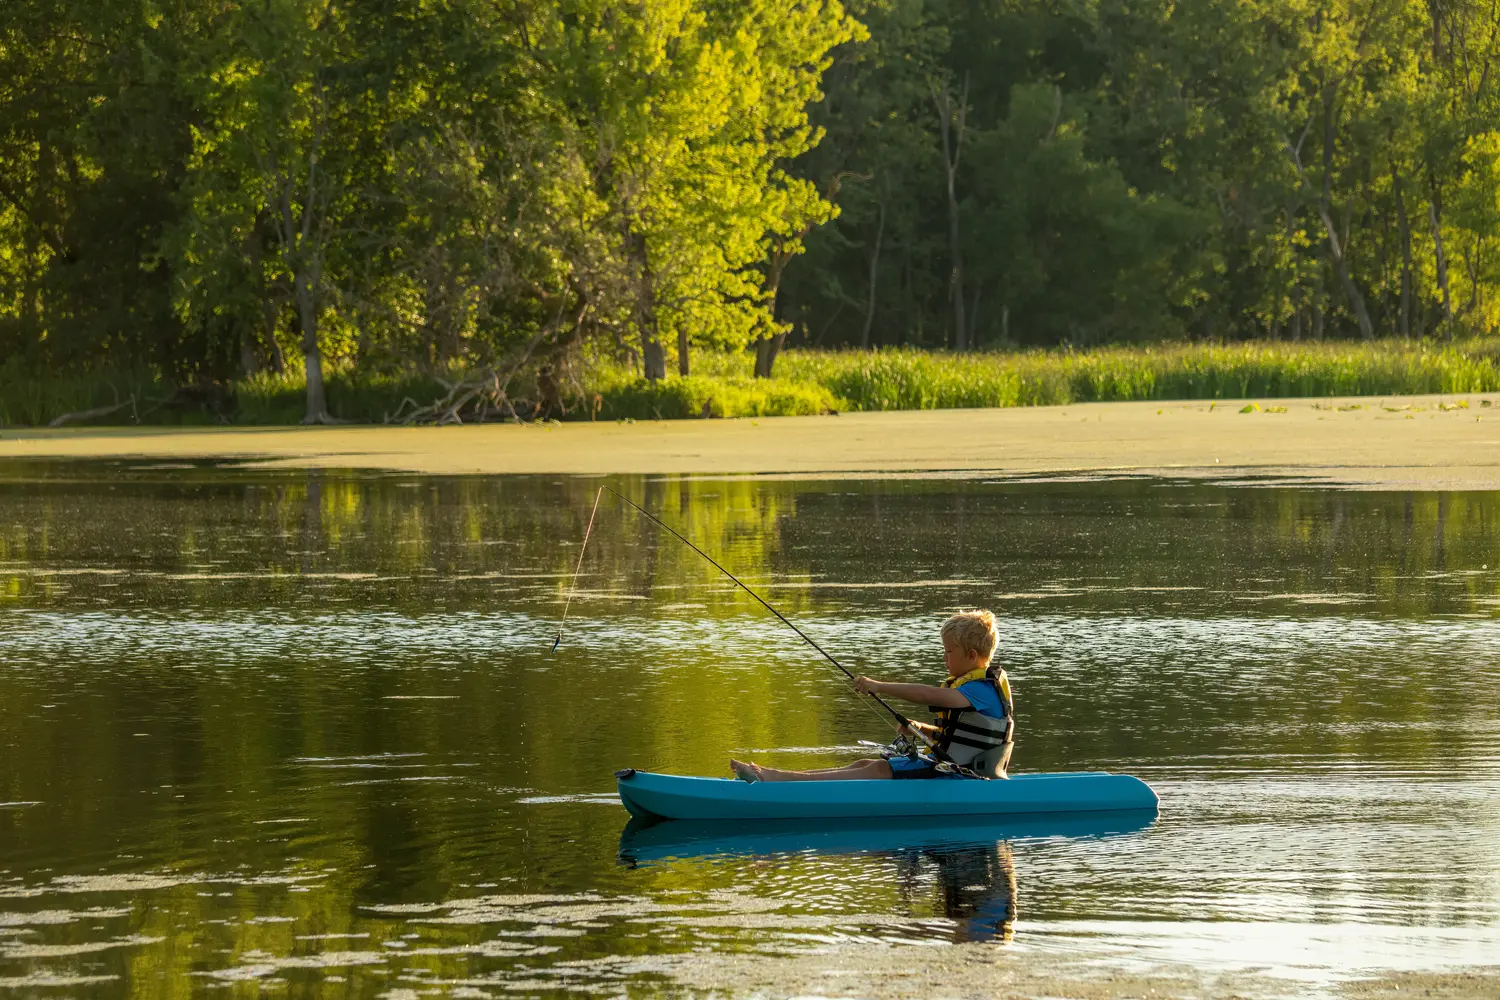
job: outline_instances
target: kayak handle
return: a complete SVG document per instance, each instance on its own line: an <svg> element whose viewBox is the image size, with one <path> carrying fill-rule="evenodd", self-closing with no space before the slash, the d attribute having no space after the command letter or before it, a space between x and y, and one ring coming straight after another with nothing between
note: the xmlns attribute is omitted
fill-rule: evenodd
<svg viewBox="0 0 1500 1000"><path fill-rule="evenodd" d="M633 777L636 773L636 769L632 768L625 768L614 772L614 776L620 780L627 780Z"/></svg>

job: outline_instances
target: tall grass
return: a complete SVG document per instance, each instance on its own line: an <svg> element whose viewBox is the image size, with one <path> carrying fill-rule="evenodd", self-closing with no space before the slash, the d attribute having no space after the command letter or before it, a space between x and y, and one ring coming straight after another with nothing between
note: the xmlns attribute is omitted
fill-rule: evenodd
<svg viewBox="0 0 1500 1000"><path fill-rule="evenodd" d="M282 425L298 423L305 411L305 377L299 370L281 375L262 373L207 392L173 384L158 373L145 368L103 368L90 372L51 373L12 361L0 366L0 425L43 426L62 415L128 404L110 413L82 422L91 424L126 425L141 423L156 425L191 424ZM443 386L435 379L417 374L398 376L362 374L334 368L326 374L325 387L330 410L351 422L380 423L400 406L403 397L424 403L442 394Z"/></svg>
<svg viewBox="0 0 1500 1000"><path fill-rule="evenodd" d="M588 380L567 399L569 419L666 419L820 414L843 407L830 391L816 384L782 380L754 380L749 372L675 377L652 383L621 366L604 361L591 367ZM383 423L399 410L404 399L422 406L443 395L444 387L437 379L419 374L359 376L347 370L334 370L325 381L329 410L341 420L364 423ZM304 379L300 373L280 375L262 374L234 383L237 424L297 424L304 412ZM723 370L733 365L729 356L712 357Z"/></svg>
<svg viewBox="0 0 1500 1000"><path fill-rule="evenodd" d="M422 405L444 394L444 386L433 377L416 373L399 375L365 374L331 367L325 375L325 392L329 411L342 420L359 423L381 423L397 412L405 398ZM232 422L245 425L278 425L297 424L305 414L305 376L300 370L283 374L261 373L232 384L234 407Z"/></svg>
<svg viewBox="0 0 1500 1000"><path fill-rule="evenodd" d="M616 366L596 368L582 403L574 417L603 419L651 419L701 417L745 417L818 414L848 408L830 389L811 380L785 379L755 380L749 370L735 372L737 357L722 355L708 358L710 371L717 368L720 373L673 377L652 383Z"/></svg>
<svg viewBox="0 0 1500 1000"><path fill-rule="evenodd" d="M131 423L152 409L152 400L169 397L174 390L159 375L146 368L122 369L81 373L54 373L34 368L12 357L0 366L0 425L24 425L43 426L60 415L126 404L104 421L112 423Z"/></svg>
<svg viewBox="0 0 1500 1000"><path fill-rule="evenodd" d="M1050 405L1095 401L1292 397L1500 391L1500 343L1475 343L1436 351L1398 342L1378 342L1372 345L1263 343L1234 345L1185 345L1149 348L1106 348L1084 352L1040 351L962 355L895 349L876 352L788 352L778 363L778 377L822 385L855 410L889 410Z"/></svg>
<svg viewBox="0 0 1500 1000"><path fill-rule="evenodd" d="M650 383L623 367L605 361L591 366L581 390L570 399L569 419L657 419L815 414L836 410L892 410L1049 405L1102 401L1500 392L1500 338L1437 348L1409 342L1195 345L957 354L890 348L874 352L794 350L781 354L772 380L753 380L749 354L702 354L694 357L695 375ZM95 422L294 424L303 416L302 374L260 375L234 383L213 408L146 370L104 371L82 375L55 375L8 363L0 366L0 423L43 425L60 414L103 407L135 397L137 402ZM326 377L330 411L345 421L379 423L398 410L405 398L422 405L443 394L440 382L424 375L370 375L335 368Z"/></svg>

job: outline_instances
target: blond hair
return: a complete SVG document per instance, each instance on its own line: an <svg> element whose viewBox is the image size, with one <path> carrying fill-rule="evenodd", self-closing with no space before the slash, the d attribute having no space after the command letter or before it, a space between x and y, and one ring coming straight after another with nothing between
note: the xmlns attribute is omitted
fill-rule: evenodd
<svg viewBox="0 0 1500 1000"><path fill-rule="evenodd" d="M972 610L958 613L949 618L941 628L943 642L954 644L965 651L976 653L987 666L999 641L994 615L989 610Z"/></svg>

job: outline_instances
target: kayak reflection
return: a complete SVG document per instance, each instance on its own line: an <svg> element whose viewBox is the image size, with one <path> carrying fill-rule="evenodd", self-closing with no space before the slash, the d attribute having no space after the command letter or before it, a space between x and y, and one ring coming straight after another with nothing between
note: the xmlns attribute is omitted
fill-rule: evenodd
<svg viewBox="0 0 1500 1000"><path fill-rule="evenodd" d="M935 890L937 908L953 925L952 936L955 941L1012 941L1018 912L1018 884L1011 841L1116 836L1142 831L1156 821L1156 809L1089 813L1034 814L1016 817L943 817L939 824L930 817L824 820L770 820L747 825L741 822L676 820L655 822L632 819L621 834L620 860L628 866L719 856L767 856L791 854L885 854L897 862L902 894L910 903Z"/></svg>
<svg viewBox="0 0 1500 1000"><path fill-rule="evenodd" d="M904 817L812 820L766 820L748 824L739 821L675 820L652 822L633 819L622 830L619 858L628 865L721 855L756 855L794 853L842 854L849 853L935 850L968 847L992 847L1000 841L1056 837L1098 837L1136 832L1149 826L1156 818L1156 809L1085 813L1029 814L1022 816L937 817Z"/></svg>

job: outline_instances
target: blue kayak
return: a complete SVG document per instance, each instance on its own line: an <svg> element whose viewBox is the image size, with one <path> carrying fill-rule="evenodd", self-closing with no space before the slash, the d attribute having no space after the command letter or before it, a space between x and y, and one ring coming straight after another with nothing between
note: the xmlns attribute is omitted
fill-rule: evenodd
<svg viewBox="0 0 1500 1000"><path fill-rule="evenodd" d="M957 780L953 779L748 782L735 779L674 776L628 769L617 772L619 796L628 811L637 818L730 820L885 817L898 816L968 816L1157 809L1158 797L1146 783L1132 776L1092 772L1017 775L1003 780Z"/></svg>

